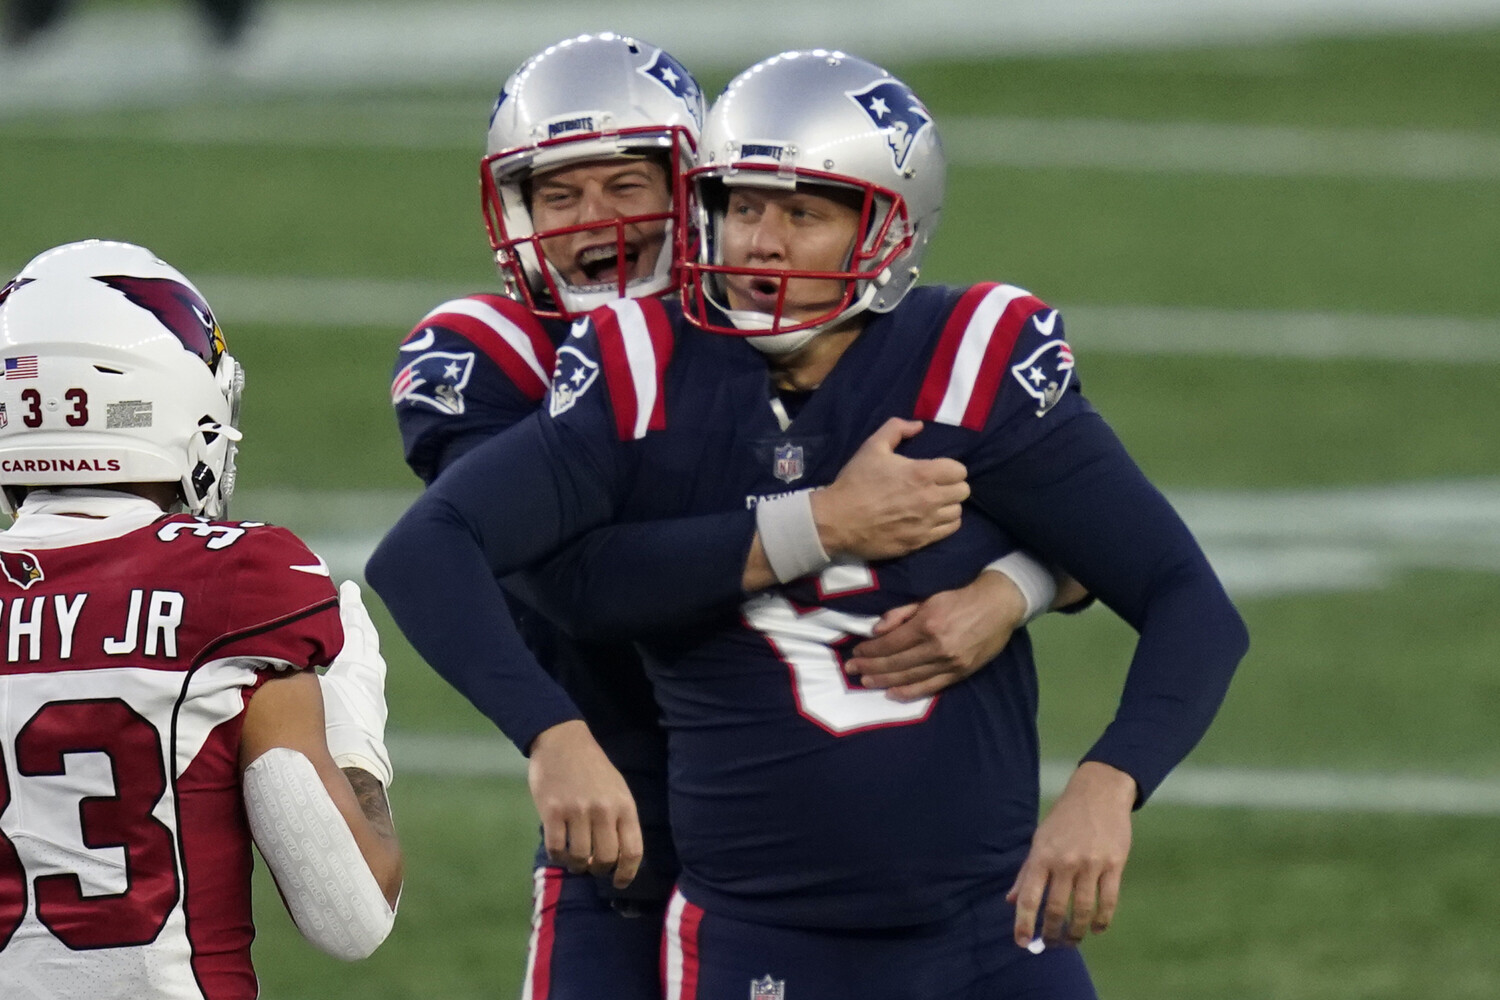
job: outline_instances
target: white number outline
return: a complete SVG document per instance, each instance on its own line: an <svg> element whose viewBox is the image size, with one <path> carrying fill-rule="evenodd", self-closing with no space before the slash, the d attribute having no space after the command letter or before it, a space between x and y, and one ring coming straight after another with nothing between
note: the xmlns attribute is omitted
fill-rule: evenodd
<svg viewBox="0 0 1500 1000"><path fill-rule="evenodd" d="M850 686L843 668L844 661L836 646L853 636L869 637L879 617L849 614L822 607L801 610L780 592L765 592L741 606L746 625L761 633L789 670L798 714L835 736L925 721L936 702L936 694L904 703L888 698L884 690ZM818 577L818 594L825 598L879 589L875 573L863 562L840 562L827 567Z"/></svg>

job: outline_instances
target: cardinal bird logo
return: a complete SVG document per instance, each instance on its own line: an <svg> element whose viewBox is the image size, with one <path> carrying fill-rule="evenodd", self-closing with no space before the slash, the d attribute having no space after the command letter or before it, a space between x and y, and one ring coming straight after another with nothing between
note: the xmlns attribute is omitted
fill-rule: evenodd
<svg viewBox="0 0 1500 1000"><path fill-rule="evenodd" d="M114 276L95 276L97 280L120 292L132 303L150 312L181 341L184 347L204 360L210 367L214 367L226 349L223 334L207 303L190 287L172 279L118 275Z"/></svg>
<svg viewBox="0 0 1500 1000"><path fill-rule="evenodd" d="M28 551L0 551L0 568L9 581L24 590L36 583L45 579L45 575L36 556Z"/></svg>

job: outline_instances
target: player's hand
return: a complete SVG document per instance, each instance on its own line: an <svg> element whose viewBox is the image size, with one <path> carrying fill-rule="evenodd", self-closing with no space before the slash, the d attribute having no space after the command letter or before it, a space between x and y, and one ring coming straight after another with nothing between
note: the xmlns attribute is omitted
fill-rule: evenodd
<svg viewBox="0 0 1500 1000"><path fill-rule="evenodd" d="M603 752L582 720L572 720L545 729L532 744L528 771L529 787L542 822L544 845L549 859L575 873L586 871L600 875L614 871L613 884L622 889L634 879L643 858L643 840L635 804L623 777Z"/></svg>
<svg viewBox="0 0 1500 1000"><path fill-rule="evenodd" d="M340 617L344 634L344 645L339 655L319 678L324 705L326 739L331 756L340 767L357 767L375 776L388 788L393 780L393 769L383 740L388 712L384 688L387 668L379 649L379 635L363 604L359 587L352 581L345 581L339 588Z"/></svg>
<svg viewBox="0 0 1500 1000"><path fill-rule="evenodd" d="M811 495L814 518L823 547L830 556L875 560L899 557L950 535L960 526L961 504L969 497L965 466L950 458L912 459L896 454L895 448L922 429L922 422L891 418L865 441L830 486Z"/></svg>
<svg viewBox="0 0 1500 1000"><path fill-rule="evenodd" d="M864 687L886 689L890 697L903 702L927 697L969 676L999 653L1026 618L1026 600L1019 587L1004 573L984 572L964 588L937 593L918 604L909 604L887 611L874 626L874 637L857 644L845 666L846 673L859 678Z"/></svg>
<svg viewBox="0 0 1500 1000"><path fill-rule="evenodd" d="M1029 853L1007 898L1016 908L1014 935L1017 945L1027 947L1036 936L1037 915L1046 896L1041 937L1048 944L1078 944L1088 932L1101 933L1108 929L1117 907L1122 874L1131 844L1131 814L1137 790L1132 777L1101 762L1082 762L1036 832Z"/></svg>

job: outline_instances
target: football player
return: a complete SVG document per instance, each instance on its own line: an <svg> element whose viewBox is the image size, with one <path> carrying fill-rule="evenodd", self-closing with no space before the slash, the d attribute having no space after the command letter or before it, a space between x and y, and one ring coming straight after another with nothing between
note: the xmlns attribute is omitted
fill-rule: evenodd
<svg viewBox="0 0 1500 1000"><path fill-rule="evenodd" d="M526 657L491 581L595 524L717 510L738 500L763 512L807 503L802 487L828 483L873 428L893 417L924 422L903 451L964 462L976 512L954 534L898 559L807 561L799 579L747 599L737 614L706 618L641 641L669 738L671 816L682 868L667 924L668 996L1012 996L1092 998L1092 984L1073 944L1111 923L1130 838L1130 816L1206 731L1248 642L1243 624L1192 536L1083 397L1058 312L1010 284L917 288L916 275L942 205L945 163L931 115L904 84L859 58L822 51L782 54L738 76L710 113L681 221L686 315L659 301L617 301L596 312L557 371L547 411L477 448L422 497L377 549L367 573L419 650L454 673L492 671ZM1118 712L1039 826L1035 667L1023 632L985 669L935 695L901 703L847 682L850 656L881 619L960 581L1019 541L1065 568L1140 633Z"/></svg>
<svg viewBox="0 0 1500 1000"><path fill-rule="evenodd" d="M384 746L384 661L354 583L335 589L326 564L284 528L224 518L233 483L241 373L205 300L183 275L138 245L86 240L38 255L0 293L0 488L14 525L0 535L5 644L0 679L0 993L6 997L253 1000L258 986L251 963L250 844L257 844L300 931L320 950L350 960L370 955L392 928L403 865L385 794L393 773Z"/></svg>
<svg viewBox="0 0 1500 1000"><path fill-rule="evenodd" d="M506 578L513 612L550 677L451 672L442 658L431 661L531 757L531 780L546 839L538 854L526 990L532 998L659 997L659 935L677 866L666 818L665 743L649 686L624 636L675 628L716 609L735 609L746 593L798 575L827 553L866 558L898 555L956 529L963 470L951 462L913 463L893 451L913 425L897 423L879 432L832 486L789 517L761 521L740 501L707 516L599 532L535 572ZM561 41L530 58L508 79L494 106L481 173L482 204L503 291L441 303L418 322L400 348L391 391L409 465L429 484L467 452L536 411L559 362L581 359L551 391L558 413L588 391L598 372L578 351L574 322L593 308L621 299L653 300L676 291L673 190L681 173L695 162L704 104L693 76L669 54L643 41L604 32ZM865 664L870 683L915 698L962 677L1004 644L1027 608L1046 609L1054 587L1050 575L1018 553L927 607L910 607L886 623ZM635 845L629 798L644 836L644 857L633 877ZM783 476L797 477L797 459L788 455Z"/></svg>

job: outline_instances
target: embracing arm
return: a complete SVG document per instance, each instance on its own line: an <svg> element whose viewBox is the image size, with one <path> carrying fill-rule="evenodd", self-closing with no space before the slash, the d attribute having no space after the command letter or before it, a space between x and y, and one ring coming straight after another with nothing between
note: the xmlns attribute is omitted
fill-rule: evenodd
<svg viewBox="0 0 1500 1000"><path fill-rule="evenodd" d="M821 570L836 556L872 560L894 558L941 539L957 529L968 489L963 465L948 458L912 459L895 453L897 445L920 431L920 422L891 419L865 442L828 487L763 500L751 509L679 519L611 525L598 528L533 569L506 578L506 587L580 639L618 639L679 626L713 612L735 608L747 594Z"/></svg>

